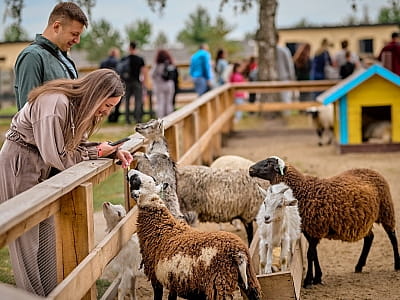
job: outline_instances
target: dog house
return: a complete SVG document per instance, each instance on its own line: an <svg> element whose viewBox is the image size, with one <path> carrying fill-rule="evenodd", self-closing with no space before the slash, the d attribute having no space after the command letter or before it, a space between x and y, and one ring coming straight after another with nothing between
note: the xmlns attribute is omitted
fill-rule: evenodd
<svg viewBox="0 0 400 300"><path fill-rule="evenodd" d="M334 130L339 152L341 153L354 152L361 152L400 151L400 77L379 65L375 64L367 69L359 70L339 83L318 96L317 100L325 105L332 103L334 106Z"/></svg>

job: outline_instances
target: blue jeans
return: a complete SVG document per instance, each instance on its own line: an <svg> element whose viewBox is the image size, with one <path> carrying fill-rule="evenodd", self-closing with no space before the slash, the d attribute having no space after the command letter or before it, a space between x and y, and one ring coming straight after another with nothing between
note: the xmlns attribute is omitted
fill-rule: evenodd
<svg viewBox="0 0 400 300"><path fill-rule="evenodd" d="M203 77L196 77L198 78L193 78L193 80L195 91L199 96L207 92L209 89L207 82L207 80Z"/></svg>

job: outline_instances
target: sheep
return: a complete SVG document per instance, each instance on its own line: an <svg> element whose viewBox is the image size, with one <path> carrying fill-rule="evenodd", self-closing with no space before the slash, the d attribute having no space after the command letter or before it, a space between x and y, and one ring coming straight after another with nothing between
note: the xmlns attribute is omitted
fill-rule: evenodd
<svg viewBox="0 0 400 300"><path fill-rule="evenodd" d="M235 155L225 155L216 159L210 166L212 168L223 168L240 169L244 169L248 170L249 167L254 164L254 162L248 159Z"/></svg>
<svg viewBox="0 0 400 300"><path fill-rule="evenodd" d="M364 137L363 135L363 140L365 140L370 143L390 143L391 141L391 135L392 129L391 122L386 120L382 121L377 121L369 123L365 130Z"/></svg>
<svg viewBox="0 0 400 300"><path fill-rule="evenodd" d="M333 104L327 104L329 105L324 105L311 107L307 109L307 113L311 114L312 121L319 139L318 146L322 146L325 144L329 145L332 144L334 138L333 125L334 120L333 115L334 117ZM326 136L326 141L324 144L324 136Z"/></svg>
<svg viewBox="0 0 400 300"><path fill-rule="evenodd" d="M264 198L258 187L260 185L264 187L268 186L267 182L263 180L255 180L249 176L248 171L243 169L217 169L204 166L184 166L177 169L177 193L182 211L196 211L199 222L230 222L235 219L240 219L244 225L247 235L248 243L250 246L253 236L253 224L261 204Z"/></svg>
<svg viewBox="0 0 400 300"><path fill-rule="evenodd" d="M253 221L263 200L263 196L259 190L257 183L265 187L267 186L266 182L258 181L250 177L246 170L215 169L203 166L188 166L176 168L174 162L167 156L168 150L168 144L164 137L160 120L153 120L137 127L150 145L149 149L153 151L137 157L138 161L136 169L155 178L158 183L165 182L169 183L168 189L172 192L175 188L180 209L188 224L193 225L197 219L202 222L231 222L235 219L240 219L244 225L250 246L253 235ZM175 203L177 209L176 198L172 198L171 202L164 197L163 198L168 208L174 213L169 203ZM194 186L200 186L201 188L193 189Z"/></svg>
<svg viewBox="0 0 400 300"><path fill-rule="evenodd" d="M294 198L292 192L288 186L283 183L272 185L266 190L260 188L265 198L257 216L257 222L259 230L260 241L259 245L260 263L260 268L262 273L272 273L272 268L273 250L276 246L281 248L280 255L280 265L282 271L286 271L290 259L293 255L296 244L300 237L301 231L300 227L301 221L297 205L297 199Z"/></svg>
<svg viewBox="0 0 400 300"><path fill-rule="evenodd" d="M221 168L240 169L244 169L248 170L249 167L254 164L254 162L246 158L236 155L223 155L225 156L221 156L211 163L210 167L213 168ZM231 221L231 223L235 228L237 231L241 230L241 227L239 219L235 219Z"/></svg>
<svg viewBox="0 0 400 300"><path fill-rule="evenodd" d="M145 277L144 272L140 265L142 260L142 255L141 257L139 242L136 232L124 246L114 259L108 264L103 274L103 278L111 279L118 275L121 279L118 288L118 300L123 300L125 296L129 295L131 300L136 300L135 286L137 277ZM107 224L106 232L110 232L122 218L126 216L126 209L121 205L114 205L108 201L103 204L103 214Z"/></svg>
<svg viewBox="0 0 400 300"><path fill-rule="evenodd" d="M162 291L164 287L169 289L169 300L179 297L194 299L232 299L234 291L239 288L249 299L261 299L261 289L252 266L248 249L242 240L237 235L227 232L202 232L191 227L184 222L174 218L158 195L167 183L156 185L155 179L136 170L130 170L127 177L130 187L131 196L137 201L138 209L137 229L143 260L144 270L153 287L154 299L158 300L162 299Z"/></svg>
<svg viewBox="0 0 400 300"><path fill-rule="evenodd" d="M250 175L268 180L272 184L283 182L293 190L293 195L297 200L302 223L302 231L308 241L309 246L307 254L308 262L307 274L304 280L304 287L308 288L313 284L321 284L322 272L318 261L317 246L321 238L325 238L353 242L364 238L364 246L354 272L362 272L374 237L372 229L374 223L382 224L392 244L394 256L394 270L400 270L400 262L395 227L395 215L389 186L384 177L377 172L369 169L352 169L330 178L323 179L303 174L290 164L286 164L280 157L272 156L253 165L249 170ZM313 274L313 265L315 269L315 274Z"/></svg>

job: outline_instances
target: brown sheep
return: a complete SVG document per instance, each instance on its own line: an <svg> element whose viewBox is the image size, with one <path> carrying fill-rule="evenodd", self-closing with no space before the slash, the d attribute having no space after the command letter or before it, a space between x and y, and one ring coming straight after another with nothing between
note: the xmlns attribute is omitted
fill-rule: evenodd
<svg viewBox="0 0 400 300"><path fill-rule="evenodd" d="M137 230L142 254L145 273L151 282L154 290L154 299L162 299L162 293L163 287L169 288L169 300L176 299L178 296L191 299L232 299L234 291L239 288L250 299L261 299L261 289L251 264L251 260L248 249L244 243L237 235L227 232L202 232L191 227L182 221L174 218L158 195L164 184L156 186L155 179L136 170L129 170L128 177L130 185L131 196L137 200L138 208Z"/></svg>
<svg viewBox="0 0 400 300"><path fill-rule="evenodd" d="M322 272L318 261L317 246L321 238L325 238L353 242L364 238L364 246L354 272L361 272L365 264L374 237L372 229L374 223L382 224L392 244L394 255L394 264L395 270L400 270L400 261L395 230L395 220L394 209L388 183L378 172L368 169L351 169L331 178L323 179L312 176L304 175L291 165L287 164L278 157L274 156L258 162L249 169L250 175L268 180L273 184L284 182L293 190L293 195L298 201L299 210L302 222L302 230L309 243L309 248L307 253L308 263L307 273L304 282L304 287L309 287L313 284L321 284ZM315 275L313 275L313 263L315 270Z"/></svg>

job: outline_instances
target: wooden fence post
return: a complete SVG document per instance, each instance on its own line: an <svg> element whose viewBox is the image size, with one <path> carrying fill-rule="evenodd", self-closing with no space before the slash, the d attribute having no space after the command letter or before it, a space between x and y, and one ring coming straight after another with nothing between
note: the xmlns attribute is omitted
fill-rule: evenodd
<svg viewBox="0 0 400 300"><path fill-rule="evenodd" d="M57 267L58 279L64 279L89 253L94 247L94 232L93 209L93 188L91 183L83 183L71 192L60 198L60 212L56 214L57 258ZM95 284L88 292L83 299L96 299L96 288Z"/></svg>

